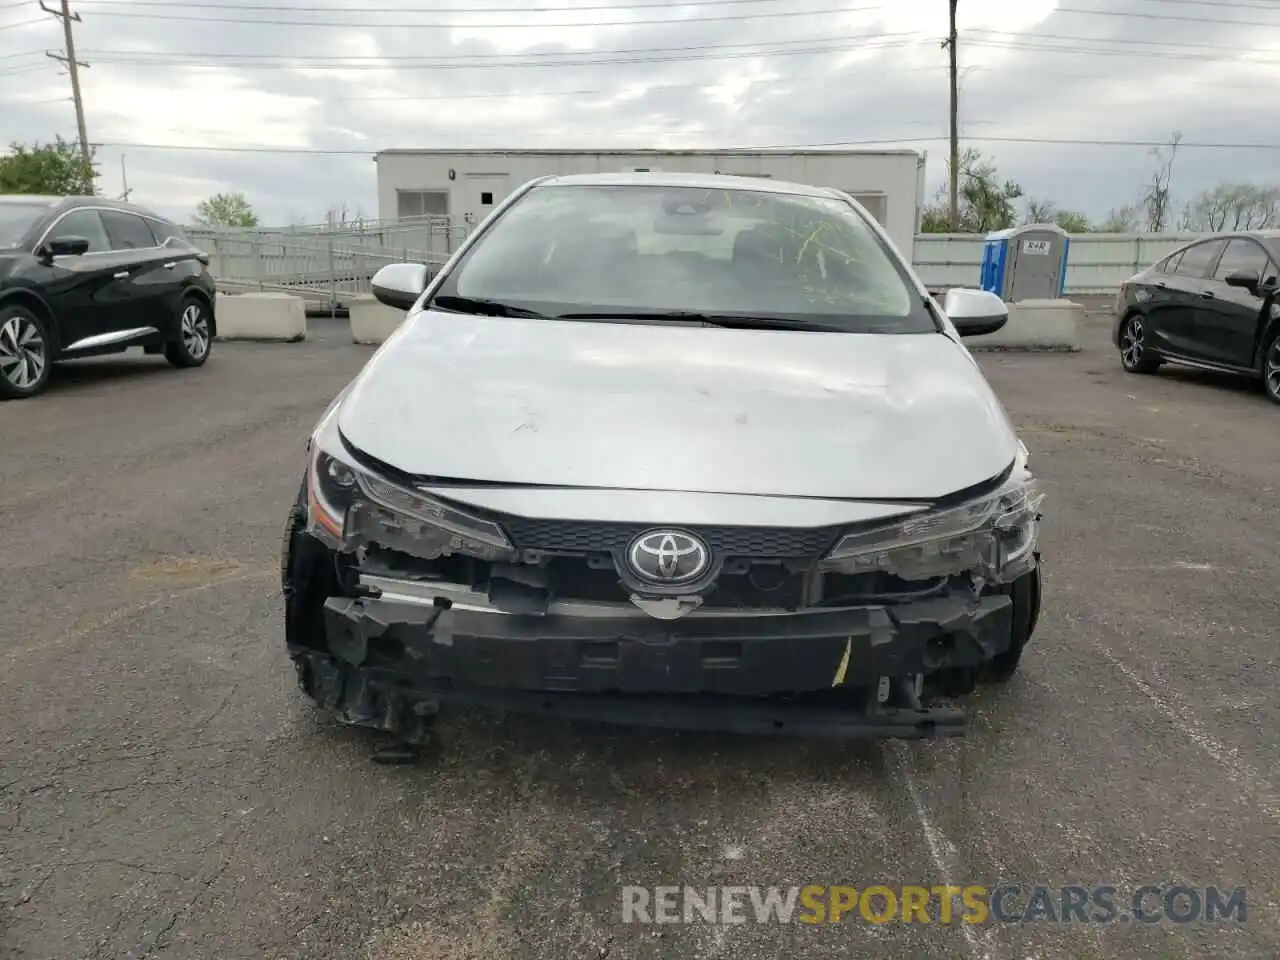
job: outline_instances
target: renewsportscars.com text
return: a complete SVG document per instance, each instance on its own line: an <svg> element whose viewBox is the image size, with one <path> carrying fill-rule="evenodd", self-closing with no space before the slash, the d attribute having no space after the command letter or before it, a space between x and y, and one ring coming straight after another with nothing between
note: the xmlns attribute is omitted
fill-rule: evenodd
<svg viewBox="0 0 1280 960"><path fill-rule="evenodd" d="M625 886L622 891L622 921L628 923L788 923L827 924L847 922L944 924L1081 923L1213 923L1246 921L1246 888L1233 888L1145 885L1129 888L1069 885L1063 886L1004 884L999 886L905 885L891 886L878 884L865 887L812 885L786 887L770 886Z"/></svg>

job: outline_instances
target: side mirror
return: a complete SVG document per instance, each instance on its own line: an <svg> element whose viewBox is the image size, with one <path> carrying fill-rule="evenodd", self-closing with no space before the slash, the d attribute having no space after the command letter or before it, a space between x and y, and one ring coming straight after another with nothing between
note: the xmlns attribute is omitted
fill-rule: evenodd
<svg viewBox="0 0 1280 960"><path fill-rule="evenodd" d="M426 288L431 276L425 265L412 263L396 263L386 265L378 270L371 281L372 294L380 302L395 309L410 310Z"/></svg>
<svg viewBox="0 0 1280 960"><path fill-rule="evenodd" d="M1251 270L1241 270L1230 273L1224 280L1230 286L1244 288L1257 296L1261 282L1259 271Z"/></svg>
<svg viewBox="0 0 1280 960"><path fill-rule="evenodd" d="M1008 307L1000 297L988 291L964 288L953 288L946 293L944 311L961 337L980 336L998 331L1007 323L1009 315Z"/></svg>
<svg viewBox="0 0 1280 960"><path fill-rule="evenodd" d="M86 238L75 236L65 236L47 241L42 248L47 257L66 256L80 256L88 252L91 242Z"/></svg>

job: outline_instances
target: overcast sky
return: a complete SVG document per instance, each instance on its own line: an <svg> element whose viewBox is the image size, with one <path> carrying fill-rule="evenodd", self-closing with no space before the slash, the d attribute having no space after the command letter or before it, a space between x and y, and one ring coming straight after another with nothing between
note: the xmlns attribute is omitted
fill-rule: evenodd
<svg viewBox="0 0 1280 960"><path fill-rule="evenodd" d="M468 0L74 0L75 30L90 141L99 144L100 190L111 196L121 192L121 155L126 155L131 199L186 220L201 197L220 191L244 191L265 223L316 222L335 204L376 216L372 153L381 148L752 147L867 141L928 152L932 191L941 181L947 134L946 0L687 0ZM1189 143L1280 143L1280 2L1264 0L960 0L962 135L1034 196L1096 216L1138 198L1154 164L1148 148L983 141L983 137L1163 141L1178 129ZM77 135L66 72L44 52L63 50L61 25L33 0L0 0L0 137L5 143ZM1186 148L1179 153L1173 191L1181 199L1223 180L1280 183L1280 150ZM351 151L350 156L272 150Z"/></svg>

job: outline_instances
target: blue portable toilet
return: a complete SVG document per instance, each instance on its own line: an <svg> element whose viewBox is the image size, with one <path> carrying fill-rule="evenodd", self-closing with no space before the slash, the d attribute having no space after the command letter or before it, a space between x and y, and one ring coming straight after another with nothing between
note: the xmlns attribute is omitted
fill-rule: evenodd
<svg viewBox="0 0 1280 960"><path fill-rule="evenodd" d="M981 268L981 290L994 293L1003 298L1005 289L1004 277L1005 273L1008 229L987 234L985 238Z"/></svg>
<svg viewBox="0 0 1280 960"><path fill-rule="evenodd" d="M998 294L1006 302L1034 299L1059 299L1063 296L1070 241L1067 232L1057 225L1050 223L1028 225L992 232L985 237L981 273L981 289Z"/></svg>

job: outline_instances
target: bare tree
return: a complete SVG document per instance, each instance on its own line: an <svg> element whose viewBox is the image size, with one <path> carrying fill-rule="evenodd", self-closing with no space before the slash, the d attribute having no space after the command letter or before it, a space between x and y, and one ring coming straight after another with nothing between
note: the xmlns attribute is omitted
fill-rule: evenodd
<svg viewBox="0 0 1280 960"><path fill-rule="evenodd" d="M1025 223L1032 224L1040 224L1053 222L1057 212L1055 204L1051 201L1040 201L1032 199L1028 201Z"/></svg>
<svg viewBox="0 0 1280 960"><path fill-rule="evenodd" d="M1172 175L1178 146L1182 138L1181 132L1175 130L1166 149L1156 148L1151 151L1151 155L1156 159L1157 165L1148 188L1143 198L1148 232L1156 233L1163 232L1170 220L1170 202Z"/></svg>
<svg viewBox="0 0 1280 960"><path fill-rule="evenodd" d="M1179 228L1189 231L1212 232L1271 228L1280 225L1280 188L1225 183L1201 193L1184 206Z"/></svg>
<svg viewBox="0 0 1280 960"><path fill-rule="evenodd" d="M1079 234L1093 232L1093 228L1088 218L1079 212L1062 209L1051 201L1030 200L1027 205L1027 212L1024 220L1024 224L1036 224L1053 223L1059 226L1070 234Z"/></svg>
<svg viewBox="0 0 1280 960"><path fill-rule="evenodd" d="M1140 230L1142 219L1142 214L1137 204L1130 204L1110 210L1104 219L1095 228L1096 232L1105 233L1135 233Z"/></svg>

